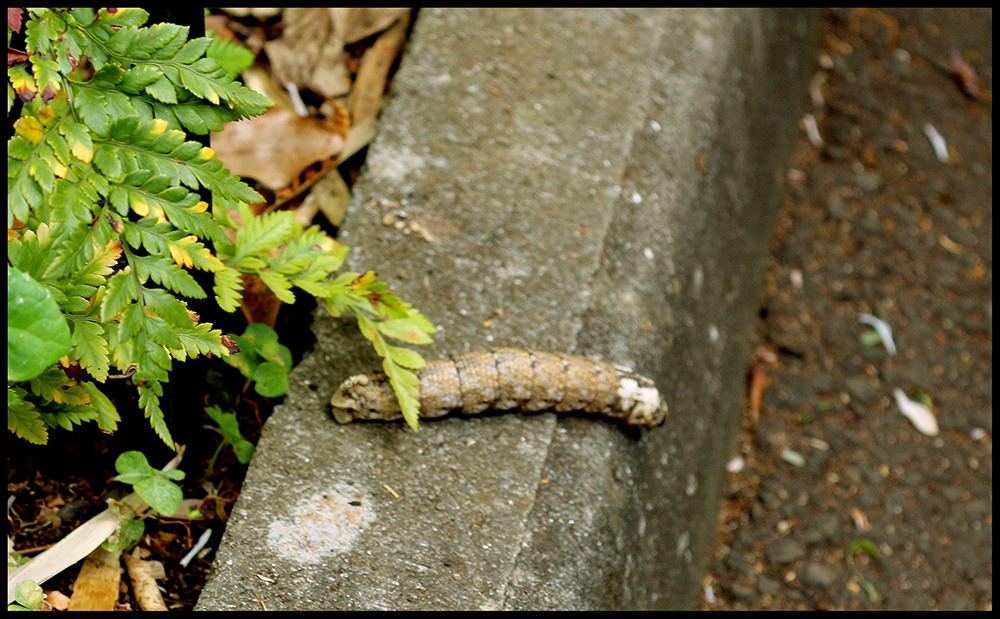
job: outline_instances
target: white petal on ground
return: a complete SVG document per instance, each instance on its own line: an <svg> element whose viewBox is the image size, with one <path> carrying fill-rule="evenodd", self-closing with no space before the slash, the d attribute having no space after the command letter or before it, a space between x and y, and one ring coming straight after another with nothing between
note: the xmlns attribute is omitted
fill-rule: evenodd
<svg viewBox="0 0 1000 619"><path fill-rule="evenodd" d="M816 147L822 147L824 143L818 128L817 122L815 116L807 113L803 117L802 122L805 128L809 141Z"/></svg>
<svg viewBox="0 0 1000 619"><path fill-rule="evenodd" d="M945 139L932 124L928 123L924 125L924 132L931 144L937 158L943 163L948 163L949 159L949 155Z"/></svg>
<svg viewBox="0 0 1000 619"><path fill-rule="evenodd" d="M780 455L781 459L788 463L800 467L805 465L805 459L799 452L789 449L784 449Z"/></svg>
<svg viewBox="0 0 1000 619"><path fill-rule="evenodd" d="M868 313L859 313L858 318L861 323L870 325L877 331L889 355L896 355L896 347L894 343L891 327L888 323Z"/></svg>
<svg viewBox="0 0 1000 619"><path fill-rule="evenodd" d="M928 407L923 404L910 399L900 388L895 388L893 394L901 413L908 418L917 430L926 435L931 436L937 436L939 433L938 423L934 414Z"/></svg>

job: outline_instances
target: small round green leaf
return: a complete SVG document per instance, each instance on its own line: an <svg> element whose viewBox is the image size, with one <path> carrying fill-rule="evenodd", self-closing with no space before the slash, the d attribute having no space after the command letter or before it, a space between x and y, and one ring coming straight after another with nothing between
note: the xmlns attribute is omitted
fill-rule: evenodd
<svg viewBox="0 0 1000 619"><path fill-rule="evenodd" d="M122 474L131 473L146 475L151 475L156 473L155 469L149 464L147 459L143 453L138 451L130 451L122 453L116 460L115 465L117 471Z"/></svg>
<svg viewBox="0 0 1000 619"><path fill-rule="evenodd" d="M180 507L183 497L183 492L180 487L168 480L161 477L149 477L134 483L134 488L137 494L158 513L168 517L173 515Z"/></svg>
<svg viewBox="0 0 1000 619"><path fill-rule="evenodd" d="M256 367L253 371L252 379L255 381L255 389L257 393L265 397L278 397L286 394L288 390L288 369L276 362L272 361L267 361Z"/></svg>

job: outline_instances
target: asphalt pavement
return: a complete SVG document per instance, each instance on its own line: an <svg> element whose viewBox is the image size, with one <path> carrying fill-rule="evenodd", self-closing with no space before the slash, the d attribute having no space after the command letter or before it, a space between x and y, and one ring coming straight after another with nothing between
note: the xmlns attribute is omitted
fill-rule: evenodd
<svg viewBox="0 0 1000 619"><path fill-rule="evenodd" d="M806 110L817 123L810 131L803 123L771 257L755 373L763 386L762 406L747 418L738 453L744 466L730 477L717 544L703 591L704 608L753 609L992 609L992 9L897 9L884 12L859 9L827 12ZM929 403L940 430L936 437L923 434L900 411L894 390ZM891 327L895 355L859 317L870 313Z"/></svg>

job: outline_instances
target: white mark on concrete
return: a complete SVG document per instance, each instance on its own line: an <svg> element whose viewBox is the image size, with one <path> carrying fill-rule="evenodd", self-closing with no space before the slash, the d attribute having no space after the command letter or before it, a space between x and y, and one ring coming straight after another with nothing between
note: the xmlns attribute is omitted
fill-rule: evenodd
<svg viewBox="0 0 1000 619"><path fill-rule="evenodd" d="M368 166L370 173L377 177L396 182L404 181L405 177L418 171L426 165L423 157L417 155L407 148L393 148L388 146L376 151L373 156L368 158Z"/></svg>
<svg viewBox="0 0 1000 619"><path fill-rule="evenodd" d="M297 502L292 508L288 517L278 519L271 523L267 536L268 548L285 559L304 564L317 564L329 559L330 555L349 551L363 530L375 517L370 494L355 485L338 482L332 486Z"/></svg>
<svg viewBox="0 0 1000 619"><path fill-rule="evenodd" d="M405 147L393 148L387 145L369 156L367 163L370 173L377 177L398 183L402 181L408 176L416 173L429 164L440 168L447 166L447 160L439 157L427 157L419 155Z"/></svg>
<svg viewBox="0 0 1000 619"><path fill-rule="evenodd" d="M452 78L450 74L446 73L442 73L431 77L427 79L427 83L434 85L438 85L447 84L451 82Z"/></svg>

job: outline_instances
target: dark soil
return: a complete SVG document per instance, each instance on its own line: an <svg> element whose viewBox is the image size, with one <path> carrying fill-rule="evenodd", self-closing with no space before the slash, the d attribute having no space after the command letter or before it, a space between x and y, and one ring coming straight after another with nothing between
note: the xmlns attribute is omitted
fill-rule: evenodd
<svg viewBox="0 0 1000 619"><path fill-rule="evenodd" d="M159 582L170 610L192 610L206 579L215 552L205 552L184 568L178 564L207 528L214 531L207 548L216 548L231 509L240 491L247 467L239 463L230 447L224 448L208 468L221 440L216 423L207 416L203 407L217 404L222 410L237 413L242 436L256 445L263 423L280 400L260 397L239 372L216 357L177 364L161 401L173 439L186 447L180 467L188 476L180 483L185 497L202 500L197 507L205 517L193 520L152 517L145 520L145 535L139 545L152 551L149 559L163 562L167 577ZM135 389L123 381L110 381L105 386L123 418L115 435L102 433L92 424L81 425L71 433L52 429L48 445L34 446L12 436L8 438L8 495L13 502L8 510L9 533L21 553L30 558L57 542L105 508L107 498L121 499L131 488L113 481L116 458L125 451L141 450L155 468L162 467L175 454L154 434L135 402ZM314 341L308 329L313 303L304 302L283 307L276 326L281 342L291 347L296 364ZM69 597L80 569L78 563L43 584L45 591L58 590ZM228 333L241 334L245 325L241 317L218 320L203 309L201 314ZM123 576L118 609L138 610L127 577Z"/></svg>
<svg viewBox="0 0 1000 619"><path fill-rule="evenodd" d="M767 275L768 299L759 331L762 348L777 359L762 355L757 367L767 378L756 428L750 421L740 449L747 466L732 476L706 587L705 608L754 609L992 609L992 101L989 91L970 98L948 70L953 47L977 72L983 88L992 88L992 11L987 9L898 10L879 12L836 11L827 15L816 72L825 102L813 101L806 109L816 117L824 145L815 147L802 132ZM913 398L919 389L931 396L941 434L925 437L900 413L891 393L899 387ZM872 313L891 324L898 353L891 357L882 345L865 346L860 338L872 328L858 323L859 312ZM936 157L924 129L929 122L947 140L949 162ZM802 464L788 462L786 450L802 455ZM898 40L891 40L892 23L898 23Z"/></svg>

